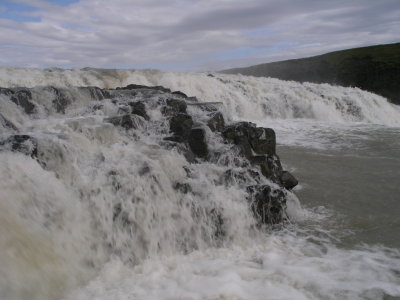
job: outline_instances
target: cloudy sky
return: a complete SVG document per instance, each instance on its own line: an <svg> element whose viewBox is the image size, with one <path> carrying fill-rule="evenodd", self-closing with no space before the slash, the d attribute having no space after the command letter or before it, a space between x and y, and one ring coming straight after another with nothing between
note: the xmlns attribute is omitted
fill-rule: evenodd
<svg viewBox="0 0 400 300"><path fill-rule="evenodd" d="M37 67L57 67L150 68L169 70L213 70L314 55L347 48L384 43L400 42L400 0L219 0L0 0L0 66Z"/></svg>

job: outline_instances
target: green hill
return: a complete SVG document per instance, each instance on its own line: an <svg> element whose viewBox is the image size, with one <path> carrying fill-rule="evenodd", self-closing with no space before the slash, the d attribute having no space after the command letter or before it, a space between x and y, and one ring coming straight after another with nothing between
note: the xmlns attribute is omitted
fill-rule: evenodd
<svg viewBox="0 0 400 300"><path fill-rule="evenodd" d="M365 47L345 50L328 53L323 55L300 59L282 61L257 65L244 68L238 68L221 71L222 73L247 75L279 78L283 80L291 80L303 82L326 83L337 85L358 87L364 90L370 91L388 98L393 103L400 104L400 43L391 44Z"/></svg>

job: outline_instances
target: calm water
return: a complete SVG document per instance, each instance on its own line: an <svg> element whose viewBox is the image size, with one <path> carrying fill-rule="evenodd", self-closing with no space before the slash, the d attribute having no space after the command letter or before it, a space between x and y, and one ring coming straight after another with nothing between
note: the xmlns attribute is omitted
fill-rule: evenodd
<svg viewBox="0 0 400 300"><path fill-rule="evenodd" d="M298 143L293 139L294 146L286 145L281 145L278 150L282 159L290 168L294 169L294 173L299 179L302 185L297 189L297 194L301 200L302 205L310 208L322 206L333 212L335 221L333 225L348 235L340 241L346 247L352 247L360 243L379 244L389 247L400 248L400 242L400 129L368 125L336 128L327 126L319 130L298 133ZM314 138L314 143L310 143L312 147L306 147L306 143L299 145L302 133L306 140ZM280 134L287 137L296 133L281 130Z"/></svg>

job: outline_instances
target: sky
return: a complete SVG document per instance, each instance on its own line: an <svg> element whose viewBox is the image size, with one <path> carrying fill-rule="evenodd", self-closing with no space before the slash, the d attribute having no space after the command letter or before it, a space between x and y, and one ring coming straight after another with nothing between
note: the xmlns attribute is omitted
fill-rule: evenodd
<svg viewBox="0 0 400 300"><path fill-rule="evenodd" d="M377 44L400 42L400 0L199 0L0 0L0 66L15 67L45 67L79 68L83 67L143 69L147 68L176 71L210 71L315 55L337 50Z"/></svg>

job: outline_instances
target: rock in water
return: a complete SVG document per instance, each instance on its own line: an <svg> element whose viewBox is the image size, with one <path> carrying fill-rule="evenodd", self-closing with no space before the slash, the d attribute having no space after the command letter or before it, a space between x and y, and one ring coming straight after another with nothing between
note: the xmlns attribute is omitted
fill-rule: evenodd
<svg viewBox="0 0 400 300"><path fill-rule="evenodd" d="M282 184L286 189L290 190L294 188L294 187L298 185L298 181L291 173L287 171L283 171L281 176L280 179L282 183Z"/></svg>
<svg viewBox="0 0 400 300"><path fill-rule="evenodd" d="M19 89L14 92L13 93L10 99L13 102L24 109L25 113L30 114L34 113L36 106L31 102L32 98L32 94L30 90L28 89Z"/></svg>
<svg viewBox="0 0 400 300"><path fill-rule="evenodd" d="M193 125L194 124L191 116L187 114L182 113L178 113L178 114L173 116L170 120L170 130L176 135L186 139L189 135L191 129Z"/></svg>
<svg viewBox="0 0 400 300"><path fill-rule="evenodd" d="M279 189L274 189L270 186L266 185L258 185L256 186L251 186L247 187L248 196L248 200L251 208L257 219L259 224L277 224L282 222L287 218L285 214L286 202L286 196L284 191Z"/></svg>
<svg viewBox="0 0 400 300"><path fill-rule="evenodd" d="M38 144L36 139L28 135L14 135L9 137L9 138L5 140L0 142L0 149L6 150L10 150L15 152L19 152L32 157L33 158L37 158L38 154Z"/></svg>
<svg viewBox="0 0 400 300"><path fill-rule="evenodd" d="M206 140L206 133L204 129L205 128L192 128L189 135L188 140L189 145L193 153L198 156L203 158L207 156L208 152L208 146Z"/></svg>
<svg viewBox="0 0 400 300"><path fill-rule="evenodd" d="M143 126L143 122L137 117L134 115L130 115L126 114L126 115L119 116L108 118L105 119L105 121L114 125L123 127L127 130L132 129L137 129L142 126Z"/></svg>
<svg viewBox="0 0 400 300"><path fill-rule="evenodd" d="M144 119L148 121L150 119L148 115L147 114L145 106L143 102L130 102L129 104L132 110L132 114L135 114L140 116L144 118Z"/></svg>

